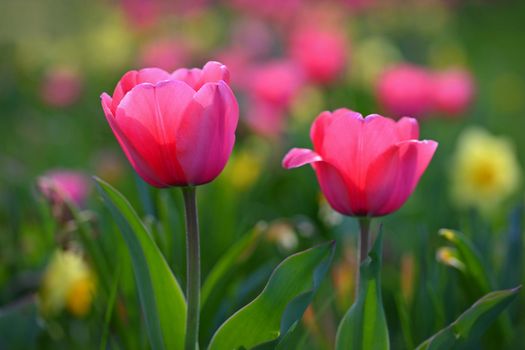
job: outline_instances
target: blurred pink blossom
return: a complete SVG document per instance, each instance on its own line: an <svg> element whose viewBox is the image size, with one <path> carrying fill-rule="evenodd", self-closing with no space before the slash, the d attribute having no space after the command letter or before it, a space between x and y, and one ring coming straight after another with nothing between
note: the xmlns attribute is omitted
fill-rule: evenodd
<svg viewBox="0 0 525 350"><path fill-rule="evenodd" d="M277 107L286 107L290 104L300 88L303 84L303 79L301 70L296 67L291 61L283 60L275 60L253 67L250 74L251 78L250 93L254 95L258 100L271 104Z"/></svg>
<svg viewBox="0 0 525 350"><path fill-rule="evenodd" d="M474 81L470 73L463 69L455 68L439 72L434 74L432 91L433 105L436 111L451 116L461 115L468 109L473 99L475 91Z"/></svg>
<svg viewBox="0 0 525 350"><path fill-rule="evenodd" d="M249 107L244 114L246 123L255 133L272 138L278 136L283 129L286 115L284 108L256 99L249 99Z"/></svg>
<svg viewBox="0 0 525 350"><path fill-rule="evenodd" d="M303 0L225 0L232 7L240 11L246 12L252 15L266 18L280 22L285 22L294 16L300 10Z"/></svg>
<svg viewBox="0 0 525 350"><path fill-rule="evenodd" d="M132 25L138 28L146 28L153 25L166 15L185 15L194 13L205 8L208 4L209 0L181 0L177 1L167 0L120 0L121 7L127 19Z"/></svg>
<svg viewBox="0 0 525 350"><path fill-rule="evenodd" d="M46 173L42 176L38 178L37 185L40 191L51 204L62 205L66 200L79 206L83 206L86 200L90 187L90 183L88 178L84 173L70 170L54 170Z"/></svg>
<svg viewBox="0 0 525 350"><path fill-rule="evenodd" d="M54 107L66 107L75 103L80 97L83 87L83 80L79 72L69 67L57 67L47 71L40 87L40 92L42 100L47 104Z"/></svg>
<svg viewBox="0 0 525 350"><path fill-rule="evenodd" d="M214 55L218 60L228 66L231 73L230 77L231 79L231 86L235 89L247 89L250 83L250 70L254 59L253 54L240 47L230 47L218 52Z"/></svg>
<svg viewBox="0 0 525 350"><path fill-rule="evenodd" d="M402 64L393 67L387 70L380 76L376 90L376 94L379 102L383 109L388 113L394 117L410 116L413 117L425 117L432 107L432 75L425 69L414 65L406 64Z"/></svg>
<svg viewBox="0 0 525 350"><path fill-rule="evenodd" d="M158 67L168 71L172 71L182 66L186 66L189 62L190 58L190 53L188 47L182 42L175 40L165 39L161 39L147 44L141 51L139 62L140 65L146 67Z"/></svg>
<svg viewBox="0 0 525 350"><path fill-rule="evenodd" d="M272 48L274 38L273 37L269 27L268 23L260 20L252 19L244 19L237 22L233 25L231 36L231 43L233 47L241 49L253 56L263 56L269 54Z"/></svg>
<svg viewBox="0 0 525 350"><path fill-rule="evenodd" d="M345 67L347 60L348 45L344 33L333 28L329 29L325 28L322 29L310 25L297 27L291 35L289 51L291 56L304 70L306 75L311 81L322 84L329 83L338 78Z"/></svg>

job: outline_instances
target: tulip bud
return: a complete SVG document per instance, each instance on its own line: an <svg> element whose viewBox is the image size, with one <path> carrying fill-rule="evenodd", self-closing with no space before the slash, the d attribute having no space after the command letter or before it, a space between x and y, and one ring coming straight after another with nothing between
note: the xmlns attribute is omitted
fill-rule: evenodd
<svg viewBox="0 0 525 350"><path fill-rule="evenodd" d="M399 209L413 192L421 176L427 167L437 147L437 141L418 141L419 129L417 121L412 118L403 118L397 121L377 115L370 115L365 118L360 114L347 109L339 109L332 113L327 111L321 113L311 127L311 137L315 150L293 148L283 159L283 167L288 169L311 164L315 171L322 191L332 208L344 215L373 217L386 215Z"/></svg>
<svg viewBox="0 0 525 350"><path fill-rule="evenodd" d="M239 114L237 101L229 85L229 71L225 66L217 62L209 62L201 69L179 69L171 74L159 68L149 68L126 73L116 86L113 96L103 93L101 99L106 118L129 161L140 176L151 185L156 187L185 186L200 185L211 181L218 176L224 167L232 151Z"/></svg>

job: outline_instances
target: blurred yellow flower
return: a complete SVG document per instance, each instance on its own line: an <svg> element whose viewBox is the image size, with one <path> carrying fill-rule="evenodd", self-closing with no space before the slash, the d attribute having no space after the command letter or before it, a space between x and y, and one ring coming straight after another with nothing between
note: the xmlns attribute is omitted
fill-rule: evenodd
<svg viewBox="0 0 525 350"><path fill-rule="evenodd" d="M452 191L452 197L460 207L475 207L484 212L488 212L495 208L503 200L517 190L520 180L520 170L513 145L509 140L503 137L496 137L491 135L483 129L473 127L465 131L460 135L457 148L451 169Z"/></svg>
<svg viewBox="0 0 525 350"><path fill-rule="evenodd" d="M261 170L263 160L261 155L252 151L247 149L243 149L236 154L234 154L228 163L224 173L224 177L230 185L240 192L251 187L259 177Z"/></svg>
<svg viewBox="0 0 525 350"><path fill-rule="evenodd" d="M82 317L89 312L96 286L94 276L89 267L80 255L77 252L60 250L55 253L47 267L43 277L38 299L41 312L45 315L49 316L57 314L65 308L72 314L78 317Z"/></svg>

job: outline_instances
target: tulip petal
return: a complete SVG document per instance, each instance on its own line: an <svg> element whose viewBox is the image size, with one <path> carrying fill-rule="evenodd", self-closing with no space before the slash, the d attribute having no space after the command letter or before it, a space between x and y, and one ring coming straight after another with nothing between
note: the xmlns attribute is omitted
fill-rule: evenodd
<svg viewBox="0 0 525 350"><path fill-rule="evenodd" d="M345 181L343 176L337 168L324 161L312 162L312 166L315 170L320 187L325 197L333 209L344 215L357 215L361 214L353 210L352 206L351 197L348 190L349 189L348 185Z"/></svg>
<svg viewBox="0 0 525 350"><path fill-rule="evenodd" d="M287 169L297 168L306 164L310 164L316 162L322 161L322 158L318 154L313 151L309 149L299 148L293 148L284 157L282 162L282 166Z"/></svg>
<svg viewBox="0 0 525 350"><path fill-rule="evenodd" d="M210 82L217 82L221 80L228 84L230 81L230 75L229 71L226 66L219 62L215 61L210 61L203 66L202 73L202 84Z"/></svg>
<svg viewBox="0 0 525 350"><path fill-rule="evenodd" d="M185 178L184 171L177 158L178 152L178 130L186 109L192 100L194 92L186 83L179 81L164 81L154 85L145 83L135 86L122 100L117 110L116 121L125 136L136 151L135 155L146 162L159 181L171 185L183 183Z"/></svg>
<svg viewBox="0 0 525 350"><path fill-rule="evenodd" d="M171 79L184 81L186 83L190 86L196 91L199 89L195 88L200 84L202 73L201 69L195 68L188 69L186 68L180 68L172 72Z"/></svg>
<svg viewBox="0 0 525 350"><path fill-rule="evenodd" d="M219 62L211 61L206 63L202 69L196 68L188 69L184 68L178 69L171 74L171 79L182 80L192 87L196 92L206 83L218 82L222 80L226 83L229 83L230 79L230 75L226 66Z"/></svg>
<svg viewBox="0 0 525 350"><path fill-rule="evenodd" d="M146 83L135 86L122 100L117 110L116 117L122 127L126 124L126 120L118 120L121 119L132 118L144 126L155 138L157 143L166 144L175 142L176 131L181 120L184 111L192 100L195 92L188 85L183 82L175 80L161 82L155 85Z"/></svg>
<svg viewBox="0 0 525 350"><path fill-rule="evenodd" d="M147 131L143 134L139 141L145 141L143 145L147 145L152 146L145 149L141 149L142 153L138 151L122 131L115 119L111 114L106 113L106 118L115 136L127 158L132 166L142 179L151 185L157 187L165 187L169 186L168 182L157 177L158 169L162 167L158 160L156 165L151 157L158 153L156 146L151 135L148 138ZM142 125L137 125L137 129L143 129Z"/></svg>
<svg viewBox="0 0 525 350"><path fill-rule="evenodd" d="M414 118L406 117L402 117L397 123L397 130L399 138L399 141L410 140L417 140L419 137L419 126L417 120Z"/></svg>
<svg viewBox="0 0 525 350"><path fill-rule="evenodd" d="M100 97L101 99L101 104L106 118L110 118L108 117L114 118L114 114L111 108L112 104L112 97L110 96L106 93L102 93Z"/></svg>
<svg viewBox="0 0 525 350"><path fill-rule="evenodd" d="M392 146L383 153L371 164L367 174L366 187L366 192L367 202L369 209L369 214L373 216L381 216L390 213L399 209L413 192L421 176L427 167L437 147L436 141L424 141L410 140L401 142Z"/></svg>
<svg viewBox="0 0 525 350"><path fill-rule="evenodd" d="M396 124L394 120L376 115L370 115L364 118L358 113L349 110L341 109L331 114L327 112L322 113L314 122L311 133L315 151L326 161L333 165L342 173L346 180L351 182L360 191L351 197L358 198L359 203L365 200L363 196L365 187L366 174L371 160L375 159L393 144L399 142L399 138Z"/></svg>
<svg viewBox="0 0 525 350"><path fill-rule="evenodd" d="M121 79L118 83L114 91L113 96L113 100L111 108L114 114L118 106L125 95L134 87L139 84L144 83L149 83L154 84L164 80L168 80L170 78L170 74L163 70L158 68L147 68L137 71L135 70L127 72Z"/></svg>
<svg viewBox="0 0 525 350"><path fill-rule="evenodd" d="M177 157L185 172L187 181L191 184L196 185L206 183L214 179L223 169L231 153L235 139L235 130L237 126L239 114L237 102L232 91L223 80L216 83L206 83L194 96L186 111L177 132L178 137L177 144Z"/></svg>

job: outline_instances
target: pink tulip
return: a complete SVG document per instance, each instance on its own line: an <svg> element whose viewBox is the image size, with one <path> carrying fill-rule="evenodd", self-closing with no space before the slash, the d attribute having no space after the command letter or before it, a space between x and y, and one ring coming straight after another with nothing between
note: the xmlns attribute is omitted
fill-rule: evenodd
<svg viewBox="0 0 525 350"><path fill-rule="evenodd" d="M49 172L38 178L37 186L41 193L54 205L62 205L66 200L80 206L84 204L90 188L89 180L84 173L67 170L55 170Z"/></svg>
<svg viewBox="0 0 525 350"><path fill-rule="evenodd" d="M286 116L285 110L282 107L267 103L267 102L255 99L251 99L249 105L249 109L245 114L245 121L252 131L260 135L271 138L279 135L283 129Z"/></svg>
<svg viewBox="0 0 525 350"><path fill-rule="evenodd" d="M206 8L208 5L209 0L186 0L182 1L162 0L120 0L120 4L125 16L134 29L139 28L148 28L154 25L165 16L172 15L191 15L199 12Z"/></svg>
<svg viewBox="0 0 525 350"><path fill-rule="evenodd" d="M200 185L211 181L220 174L230 156L234 143L239 111L236 99L228 84L230 71L219 62L209 62L201 69L179 69L171 74L158 68L150 68L127 72L118 83L112 97L105 93L101 95L102 106L109 124L132 166L145 181L156 187Z"/></svg>
<svg viewBox="0 0 525 350"><path fill-rule="evenodd" d="M322 84L329 83L339 77L345 66L347 59L347 44L343 33L332 29L321 30L312 26L299 27L292 35L289 50L291 56L303 69L308 78L313 82Z"/></svg>
<svg viewBox="0 0 525 350"><path fill-rule="evenodd" d="M332 113L326 111L320 114L313 124L311 130L311 137L315 150L293 148L283 159L283 167L288 169L311 164L315 171L322 191L333 208L343 214L353 216L382 216L398 210L413 192L421 176L427 167L437 147L436 141L418 141L419 129L417 121L412 118L401 118L398 122L378 115L370 115L365 118L360 114L347 109L338 109Z"/></svg>
<svg viewBox="0 0 525 350"><path fill-rule="evenodd" d="M302 5L302 0L263 0L265 1L257 0L227 0L227 3L235 9L246 12L254 16L264 17L279 22L286 22L295 15Z"/></svg>
<svg viewBox="0 0 525 350"><path fill-rule="evenodd" d="M436 111L452 116L463 114L470 105L474 96L474 83L472 77L468 71L459 69L451 69L445 71L436 73L434 76L434 82L432 92L434 107Z"/></svg>
<svg viewBox="0 0 525 350"><path fill-rule="evenodd" d="M401 117L407 115L418 117L424 117L430 110L432 106L432 80L431 75L424 69L413 65L404 64L390 68L380 77L377 89L377 97L382 107L389 113L397 117Z"/></svg>
<svg viewBox="0 0 525 350"><path fill-rule="evenodd" d="M190 55L188 47L184 43L174 40L163 39L151 42L141 50L140 61L140 65L148 67L158 67L165 70L173 70L177 67L183 66L189 61Z"/></svg>
<svg viewBox="0 0 525 350"><path fill-rule="evenodd" d="M48 70L41 86L41 96L44 102L49 105L55 107L66 107L75 103L79 98L81 94L83 86L82 77L77 71L67 67L59 67Z"/></svg>
<svg viewBox="0 0 525 350"><path fill-rule="evenodd" d="M281 60L269 62L265 64L255 66L252 70L250 76L251 77L250 92L258 99L272 105L279 107L284 107L288 106L296 95L303 82L301 71L290 61Z"/></svg>

